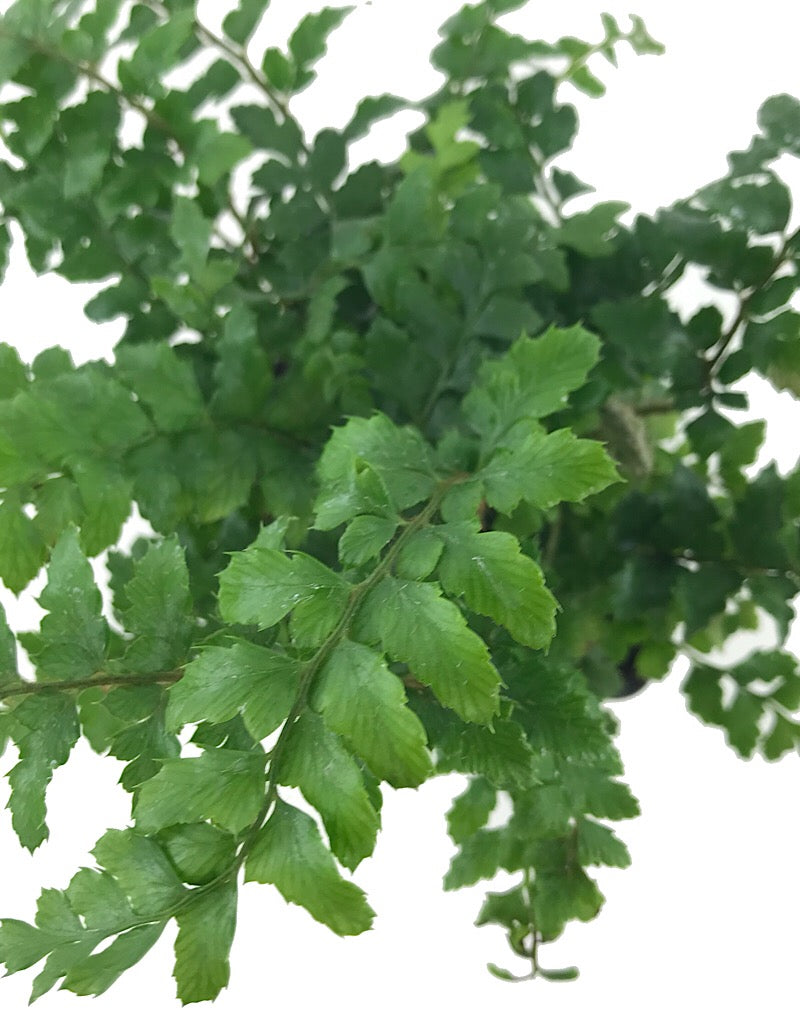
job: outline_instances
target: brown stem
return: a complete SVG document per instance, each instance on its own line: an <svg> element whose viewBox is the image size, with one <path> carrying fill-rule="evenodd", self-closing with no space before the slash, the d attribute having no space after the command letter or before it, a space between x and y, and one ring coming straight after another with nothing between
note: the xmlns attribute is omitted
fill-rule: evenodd
<svg viewBox="0 0 800 1024"><path fill-rule="evenodd" d="M183 677L183 669L170 671L125 675L97 675L81 679L52 681L36 683L25 683L0 691L0 701L12 696L25 696L43 692L81 690L97 687L108 688L118 686L170 685Z"/></svg>

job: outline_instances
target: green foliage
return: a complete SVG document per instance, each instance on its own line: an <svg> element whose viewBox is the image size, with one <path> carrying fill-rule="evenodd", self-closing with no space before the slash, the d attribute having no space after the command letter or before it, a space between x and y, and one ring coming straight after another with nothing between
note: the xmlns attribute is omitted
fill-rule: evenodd
<svg viewBox="0 0 800 1024"><path fill-rule="evenodd" d="M525 0L482 0L449 18L431 59L447 80L439 92L415 104L390 95L362 98L344 127L307 140L291 109L351 8L325 8L303 17L283 49L253 50L269 0L229 0L219 36L197 20L195 2L15 0L0 21L0 126L9 157L0 162L0 274L5 272L15 223L33 269L96 285L86 317L121 325L114 360L74 366L68 352L49 348L26 367L10 344L0 343L0 578L16 594L45 570L40 628L14 637L0 611L0 749L12 745L10 824L29 851L47 839L46 788L79 739L120 761L134 826L105 833L64 891L44 890L33 923L2 920L0 956L10 974L40 964L33 999L59 984L78 994L101 994L177 920L174 974L182 1003L214 999L228 982L240 879L270 884L340 936L363 933L374 918L364 893L344 875L372 854L381 821L380 784L416 788L432 775L458 771L467 781L446 819L456 851L444 882L448 890L510 872L510 889L486 895L477 923L499 925L534 977L569 980L576 968L541 969L537 953L573 920L591 920L604 902L590 869L628 866L629 853L608 824L639 814L614 745L615 719L605 702L667 674L678 653L690 665L682 686L691 712L719 728L739 755L776 759L800 746L800 667L780 648L720 661L725 641L770 619L785 642L800 584L800 475L760 464L765 424L731 419L748 401L734 386L749 371L800 395L797 291L800 237L787 234L792 196L776 173L780 158L800 155L800 102L784 95L765 102L750 147L730 154L728 174L652 217L623 218L626 202L570 203L591 189L555 163L578 129L567 88L602 95L597 60L614 64L621 43L644 55L662 52L637 16L627 29L604 13L601 40L528 41L496 23ZM349 146L381 119L409 108L425 118L399 161L350 167ZM672 309L670 290L690 264L727 300L684 317ZM152 529L123 550L119 535L135 504ZM106 611L90 559L102 556L113 601ZM119 128L131 110L145 128L135 144ZM17 641L27 650L36 678L20 677ZM121 45L117 71L98 70ZM251 101L231 105L242 82Z"/></svg>

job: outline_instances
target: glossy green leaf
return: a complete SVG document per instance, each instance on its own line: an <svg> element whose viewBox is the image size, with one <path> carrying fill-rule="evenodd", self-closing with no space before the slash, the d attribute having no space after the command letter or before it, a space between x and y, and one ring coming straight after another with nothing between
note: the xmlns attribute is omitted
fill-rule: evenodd
<svg viewBox="0 0 800 1024"><path fill-rule="evenodd" d="M220 749L205 751L198 757L172 759L165 762L158 774L144 783L139 790L136 805L136 820L141 827L148 830L158 830L174 824L208 821L232 833L237 833L251 824L258 814L264 795L264 757L262 753Z"/></svg>
<svg viewBox="0 0 800 1024"><path fill-rule="evenodd" d="M279 799L272 814L261 831L247 858L245 869L245 880L274 884L286 901L302 906L316 919L340 935L354 935L370 929L374 915L360 889L339 875L332 856L323 844L315 824L309 816Z"/></svg>
<svg viewBox="0 0 800 1024"><path fill-rule="evenodd" d="M442 596L437 584L383 579L366 598L358 617L357 626L359 638L371 643L380 643L393 659L407 663L416 677L431 688L439 701L467 721L488 723L497 711L500 679L483 641L470 630L456 606Z"/></svg>
<svg viewBox="0 0 800 1024"><path fill-rule="evenodd" d="M521 438L515 450L502 450L492 458L481 474L485 484L487 500L491 506L509 514L523 500L539 508L548 508L562 501L579 501L591 494L601 491L621 478L600 443L577 438L568 430L559 430L549 434L531 432Z"/></svg>
<svg viewBox="0 0 800 1024"><path fill-rule="evenodd" d="M90 564L81 550L75 530L70 528L60 539L53 551L48 572L48 582L37 602L48 611L41 623L37 649L30 653L42 679L87 678L98 670L105 660L108 627L102 615L102 601Z"/></svg>
<svg viewBox="0 0 800 1024"><path fill-rule="evenodd" d="M305 554L297 554L291 558L282 552L260 548L251 548L235 555L220 578L220 607L224 616L230 621L258 624L262 629L272 626L293 610L304 612L323 634L334 627L344 609L349 589L342 579L321 563Z"/></svg>
<svg viewBox="0 0 800 1024"><path fill-rule="evenodd" d="M319 682L312 695L312 706L321 713L327 726L345 739L378 778L385 779L394 787L419 786L430 773L431 765L424 729L415 715L406 706L407 700L401 680L388 670L381 655L360 644L342 639L321 670Z"/></svg>
<svg viewBox="0 0 800 1024"><path fill-rule="evenodd" d="M545 585L543 575L538 565L521 553L516 539L509 534L499 532L477 533L469 526L459 527L453 523L441 531L446 545L439 571L443 587L450 596L462 597L470 608L505 626L517 641L535 648L548 646L555 632L555 614L559 604Z"/></svg>
<svg viewBox="0 0 800 1024"><path fill-rule="evenodd" d="M277 652L239 640L231 647L207 648L189 665L180 681L170 688L167 715L168 727L176 731L185 723L204 721L222 723L241 713L246 726L256 740L263 739L281 725L288 715L297 696L299 663Z"/></svg>
<svg viewBox="0 0 800 1024"><path fill-rule="evenodd" d="M367 794L361 773L337 736L326 727L321 717L306 710L289 735L289 740L281 758L279 779L282 784L298 787L307 801L320 812L333 852L343 865L352 870L373 851L379 825L379 818Z"/></svg>

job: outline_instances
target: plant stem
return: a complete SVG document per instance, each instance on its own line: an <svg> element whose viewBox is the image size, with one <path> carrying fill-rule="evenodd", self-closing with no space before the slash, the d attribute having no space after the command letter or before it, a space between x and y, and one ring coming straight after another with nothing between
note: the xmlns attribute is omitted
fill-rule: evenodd
<svg viewBox="0 0 800 1024"><path fill-rule="evenodd" d="M43 692L81 690L97 687L160 685L170 685L183 677L183 669L168 671L126 675L103 674L72 680L49 681L38 683L24 683L0 690L0 700L4 700L8 697L34 694Z"/></svg>

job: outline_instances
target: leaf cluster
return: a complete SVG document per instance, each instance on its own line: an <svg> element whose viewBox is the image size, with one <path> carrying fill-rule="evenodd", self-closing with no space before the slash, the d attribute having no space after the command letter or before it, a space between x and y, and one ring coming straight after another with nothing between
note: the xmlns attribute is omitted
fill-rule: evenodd
<svg viewBox="0 0 800 1024"><path fill-rule="evenodd" d="M446 80L437 93L414 105L397 96L364 97L345 125L307 138L292 109L349 8L325 8L303 17L284 48L253 44L270 0L238 0L215 31L199 20L193 0L16 0L0 18L0 272L16 225L33 269L98 286L84 310L90 321L120 323L114 360L79 364L57 347L24 364L11 344L0 344L0 579L18 595L45 569L40 629L14 636L0 611L0 749L12 745L10 822L29 851L47 840L46 788L79 739L122 763L120 783L131 797L131 827L106 832L64 891L44 890L33 922L2 920L0 958L10 973L38 966L32 999L59 985L78 994L100 994L147 953L172 918L178 922L174 973L181 1002L212 1001L228 982L240 878L270 885L340 936L368 930L374 913L350 873L373 852L381 822L381 786L417 787L434 774L460 772L466 783L446 819L456 851L444 883L449 890L511 872L512 888L487 895L476 923L500 925L534 977L571 979L576 969L543 969L538 953L572 921L593 919L604 901L590 868L627 866L630 856L610 824L639 814L614 743L615 720L606 702L665 676L679 655L691 663L682 685L691 711L719 728L738 753L776 759L800 746L800 669L784 650L756 650L732 666L718 657L727 640L771 620L784 643L800 583L800 474L759 463L765 424L738 417L748 400L738 383L751 371L799 395L798 235L790 233L791 195L775 169L779 158L800 156L800 102L785 95L766 100L749 147L730 154L727 175L652 216L625 217L625 202L572 202L592 190L558 163L578 129L569 89L602 95L597 66L627 44L642 55L662 50L636 16L627 28L603 14L601 40L530 41L501 27L524 0L481 0L444 23L431 60ZM399 161L351 166L350 147L383 118L413 107L425 118ZM736 307L732 318L711 302L686 318L672 308L671 289L694 268ZM135 505L148 526L127 548L119 536ZM103 557L111 596L105 607L91 560ZM18 671L18 644L28 653L35 680Z"/></svg>

